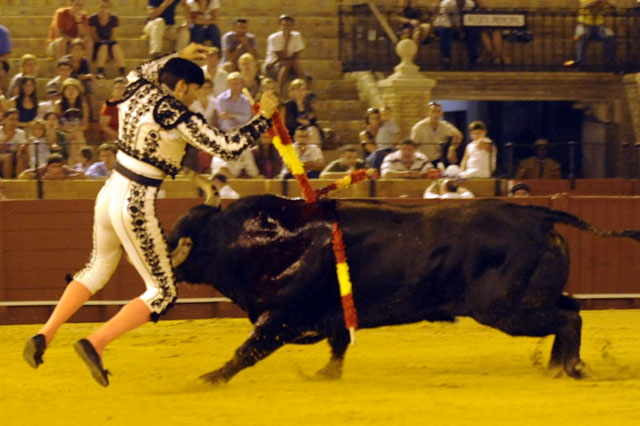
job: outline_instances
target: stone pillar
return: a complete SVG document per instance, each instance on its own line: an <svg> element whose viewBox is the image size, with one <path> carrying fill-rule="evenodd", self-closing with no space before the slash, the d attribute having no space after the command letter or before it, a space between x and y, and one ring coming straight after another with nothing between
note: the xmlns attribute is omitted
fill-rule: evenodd
<svg viewBox="0 0 640 426"><path fill-rule="evenodd" d="M403 39L396 46L396 52L401 59L401 63L395 67L392 75L378 83L385 106L392 108L393 119L401 129L401 138L409 137L412 126L427 116L428 103L431 99L431 93L436 84L435 80L427 78L419 72L419 67L412 62L417 50L417 46L413 40Z"/></svg>

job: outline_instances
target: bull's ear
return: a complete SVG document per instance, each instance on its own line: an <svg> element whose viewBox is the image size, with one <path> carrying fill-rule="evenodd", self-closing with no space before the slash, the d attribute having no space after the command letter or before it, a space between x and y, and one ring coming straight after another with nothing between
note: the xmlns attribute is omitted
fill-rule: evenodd
<svg viewBox="0 0 640 426"><path fill-rule="evenodd" d="M205 199L204 204L217 208L219 208L221 203L221 199L217 189L213 183L205 178L204 176L194 173L193 178L194 184L200 188L205 194Z"/></svg>
<svg viewBox="0 0 640 426"><path fill-rule="evenodd" d="M193 245L192 239L189 237L181 237L178 242L176 247L171 254L171 261L173 268L177 268L181 264L184 262L189 255Z"/></svg>

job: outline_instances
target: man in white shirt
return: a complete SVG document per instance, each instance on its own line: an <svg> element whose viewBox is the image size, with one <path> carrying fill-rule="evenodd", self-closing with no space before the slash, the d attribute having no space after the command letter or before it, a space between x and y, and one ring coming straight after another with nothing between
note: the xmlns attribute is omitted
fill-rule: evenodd
<svg viewBox="0 0 640 426"><path fill-rule="evenodd" d="M292 30L295 22L294 18L288 15L280 15L280 21L281 31L271 34L268 38L264 70L265 75L277 81L280 89L280 93L284 93L287 76L293 71L297 77L308 81L309 80L299 60L299 56L304 49L305 45L300 32Z"/></svg>
<svg viewBox="0 0 640 426"><path fill-rule="evenodd" d="M229 177L236 178L255 178L260 174L259 170L255 162L254 157L250 150L245 150L236 160L224 160L220 157L214 156L211 163L211 174L223 174Z"/></svg>
<svg viewBox="0 0 640 426"><path fill-rule="evenodd" d="M452 124L447 121L442 119L443 113L442 106L437 102L429 102L429 116L415 124L412 129L410 137L418 147L419 151L426 155L428 161L435 162L439 160L441 156L441 144L447 142L448 138L451 138L451 144L448 149L447 160L451 163L457 163L457 158L456 149L463 139L462 133Z"/></svg>
<svg viewBox="0 0 640 426"><path fill-rule="evenodd" d="M414 142L410 139L406 139L401 142L399 149L387 155L382 162L381 171L381 177L384 178L396 179L400 178L417 179L425 178L427 171L433 167L424 154L418 152Z"/></svg>
<svg viewBox="0 0 640 426"><path fill-rule="evenodd" d="M306 173L309 178L318 178L325 165L325 160L321 148L316 144L311 144L311 135L309 129L301 124L296 130L294 134L294 141L293 146L300 160L303 164ZM293 177L285 165L282 172L285 179L288 179Z"/></svg>

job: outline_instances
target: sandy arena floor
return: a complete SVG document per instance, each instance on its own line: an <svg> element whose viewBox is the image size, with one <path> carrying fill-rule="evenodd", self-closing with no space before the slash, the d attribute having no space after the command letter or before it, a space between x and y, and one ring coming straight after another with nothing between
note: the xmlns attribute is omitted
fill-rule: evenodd
<svg viewBox="0 0 640 426"><path fill-rule="evenodd" d="M227 319L164 322L146 325L116 341L105 352L105 365L113 372L110 388L97 386L72 348L72 343L96 329L96 324L65 324L38 371L31 369L21 358L23 343L39 326L0 326L0 422L1 426L24 425L127 425L437 425L640 425L640 311L584 311L582 357L589 366L590 378L577 381L564 376L556 378L546 369L552 338L513 338L464 318L455 324L420 324L358 331L358 344L348 350L343 380L319 383L308 378L328 360L328 345L324 342L309 346L286 346L256 366L241 373L227 385L212 388L197 382L196 377L222 365L251 330L247 320Z"/></svg>

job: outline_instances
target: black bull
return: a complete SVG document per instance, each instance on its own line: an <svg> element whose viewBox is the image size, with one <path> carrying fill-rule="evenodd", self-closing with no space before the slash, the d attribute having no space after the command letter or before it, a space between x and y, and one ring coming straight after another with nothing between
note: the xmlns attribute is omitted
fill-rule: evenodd
<svg viewBox="0 0 640 426"><path fill-rule="evenodd" d="M627 237L640 240L639 231L601 231L567 213L534 206L521 206L494 200L485 200L446 206L399 207L373 201L323 201L313 204L266 195L240 199L223 211L207 205L196 206L178 220L169 238L170 250L186 242L186 260L175 268L178 281L211 284L247 312L256 329L227 364L202 377L211 382L227 381L241 370L254 364L286 343L312 343L327 338L331 349L331 361L317 374L332 378L340 377L350 334L345 328L332 245L332 224L337 219L343 232L360 329L422 321L453 321L456 316L467 316L511 335L540 336L555 334L549 366L560 367L571 377L582 377L583 365L580 359L581 321L578 302L563 294L569 271L568 246L554 228L554 223L564 223L606 237Z"/></svg>

